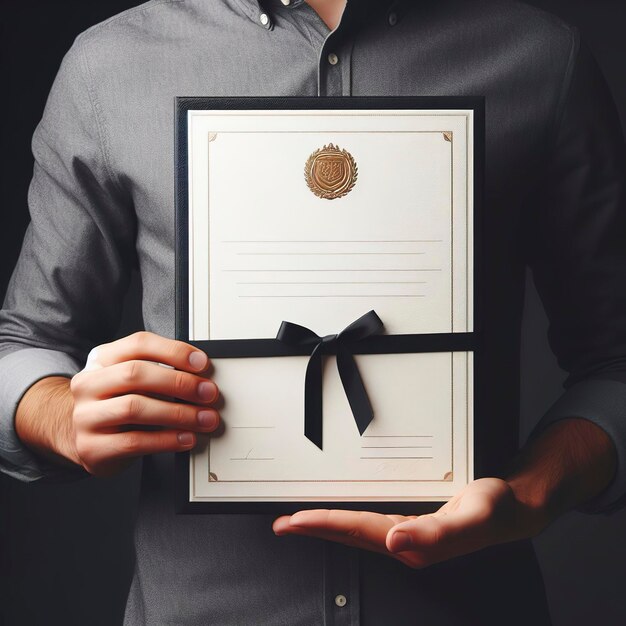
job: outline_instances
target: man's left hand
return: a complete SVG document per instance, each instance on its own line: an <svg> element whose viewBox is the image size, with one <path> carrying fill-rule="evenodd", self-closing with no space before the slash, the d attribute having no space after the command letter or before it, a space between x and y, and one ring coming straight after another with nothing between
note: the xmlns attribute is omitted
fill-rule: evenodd
<svg viewBox="0 0 626 626"><path fill-rule="evenodd" d="M541 513L520 502L507 482L496 478L484 478L473 482L434 513L418 516L386 515L365 511L331 510L322 509L301 511L291 516L282 516L274 521L273 530L278 535L294 534L307 535L385 554L394 558L413 568L420 568L489 546L538 534L548 522Z"/></svg>
<svg viewBox="0 0 626 626"><path fill-rule="evenodd" d="M307 535L385 554L413 568L421 568L493 545L535 536L560 515L588 501L605 489L616 472L617 457L612 441L600 427L585 419L567 418L552 424L525 446L516 459L506 481L499 478L483 478L474 481L434 513L418 516L386 515L363 511L331 510L306 510L274 520L273 529L277 535Z"/></svg>

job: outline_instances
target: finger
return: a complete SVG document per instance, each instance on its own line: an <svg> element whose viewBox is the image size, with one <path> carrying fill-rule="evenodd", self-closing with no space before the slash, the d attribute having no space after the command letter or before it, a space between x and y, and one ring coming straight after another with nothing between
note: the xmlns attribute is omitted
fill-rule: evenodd
<svg viewBox="0 0 626 626"><path fill-rule="evenodd" d="M320 509L316 510L301 511L293 515L290 520L290 525L311 531L322 531L359 539L372 544L384 546L388 531L393 527L394 522L386 515L365 511L333 510Z"/></svg>
<svg viewBox="0 0 626 626"><path fill-rule="evenodd" d="M219 398L219 391L213 381L187 372L161 367L157 364L144 361L127 361L94 371L80 372L71 380L71 389L73 394L78 397L108 398L120 395L134 393L151 393L178 398L200 404L211 404Z"/></svg>
<svg viewBox="0 0 626 626"><path fill-rule="evenodd" d="M280 518L274 522L273 529L276 535L280 536L287 535L296 535L312 537L343 544L353 547L384 553L388 552L384 543L384 535L378 538L378 542L371 541L364 537L356 536L341 532L331 531L323 528L313 527L301 527L289 524L289 515L284 518Z"/></svg>
<svg viewBox="0 0 626 626"><path fill-rule="evenodd" d="M130 431L108 435L100 435L98 444L101 452L106 451L109 460L113 458L122 459L139 457L144 455L168 452L177 452L191 449L196 443L196 437L194 433L190 432L171 430L164 430L160 431Z"/></svg>
<svg viewBox="0 0 626 626"><path fill-rule="evenodd" d="M282 534L284 530L286 530L289 525L290 515L284 515L275 519L272 525L272 529L275 534Z"/></svg>
<svg viewBox="0 0 626 626"><path fill-rule="evenodd" d="M124 462L147 454L167 452L180 452L190 450L196 443L196 437L194 433L170 430L160 431L129 431L121 433L109 434L80 433L76 440L76 447L78 455L84 468L91 473L97 475L110 475L124 466Z"/></svg>
<svg viewBox="0 0 626 626"><path fill-rule="evenodd" d="M143 360L152 361L169 365L179 370L194 372L203 372L209 367L210 362L205 353L186 343L179 341L165 338L153 333L142 331L112 342L98 346L91 351L88 360L89 367L99 366L105 367L126 361L137 360Z"/></svg>
<svg viewBox="0 0 626 626"><path fill-rule="evenodd" d="M317 529L319 528L305 528L289 525L290 516L283 516L274 520L273 529L277 536L292 535L306 536L343 544L348 546L367 550L386 555L414 568L422 565L418 555L411 553L390 553L387 549L386 545L378 539L374 542L362 537L355 537L347 534Z"/></svg>
<svg viewBox="0 0 626 626"><path fill-rule="evenodd" d="M86 426L99 429L108 428L117 428L131 424L145 426L159 426L189 431L212 432L219 426L219 414L215 409L187 404L164 401L137 394L128 394L121 396L82 404L75 409L75 420Z"/></svg>

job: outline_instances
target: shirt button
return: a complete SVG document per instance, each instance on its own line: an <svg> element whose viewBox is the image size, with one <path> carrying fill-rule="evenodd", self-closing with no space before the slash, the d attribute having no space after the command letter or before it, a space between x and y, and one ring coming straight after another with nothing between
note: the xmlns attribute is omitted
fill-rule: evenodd
<svg viewBox="0 0 626 626"><path fill-rule="evenodd" d="M396 25L398 20L397 13L394 12L390 12L388 16L388 22L390 26L394 26Z"/></svg>
<svg viewBox="0 0 626 626"><path fill-rule="evenodd" d="M335 597L335 602L336 606L340 607L344 607L347 603L347 599L346 596L340 594Z"/></svg>
<svg viewBox="0 0 626 626"><path fill-rule="evenodd" d="M328 56L328 60L329 64L333 65L333 66L337 64L339 61L339 57L334 53L330 53Z"/></svg>
<svg viewBox="0 0 626 626"><path fill-rule="evenodd" d="M283 5L288 6L291 4L291 0L281 0Z"/></svg>
<svg viewBox="0 0 626 626"><path fill-rule="evenodd" d="M260 14L259 18L262 25L265 26L268 24L269 20L269 18L267 14L265 13L261 13L263 14Z"/></svg>

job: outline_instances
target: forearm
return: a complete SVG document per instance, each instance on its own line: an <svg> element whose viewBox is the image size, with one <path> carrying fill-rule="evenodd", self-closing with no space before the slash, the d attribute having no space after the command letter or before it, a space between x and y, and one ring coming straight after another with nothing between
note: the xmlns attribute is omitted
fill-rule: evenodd
<svg viewBox="0 0 626 626"><path fill-rule="evenodd" d="M547 525L560 515L583 504L602 492L611 481L616 470L616 452L612 441L602 429L586 419L568 418L554 423L524 447L514 461L506 479L517 499L537 520L538 530Z"/></svg>
<svg viewBox="0 0 626 626"><path fill-rule="evenodd" d="M61 465L72 466L78 463L74 442L72 421L73 399L70 389L70 379L63 377L55 376L42 379L33 385L24 395L18 406L15 419L16 432L21 441L31 450L43 458Z"/></svg>

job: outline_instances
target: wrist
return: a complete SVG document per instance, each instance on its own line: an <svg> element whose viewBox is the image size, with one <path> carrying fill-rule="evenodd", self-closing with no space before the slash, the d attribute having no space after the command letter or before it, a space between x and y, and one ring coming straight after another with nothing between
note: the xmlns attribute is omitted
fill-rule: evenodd
<svg viewBox="0 0 626 626"><path fill-rule="evenodd" d="M535 536L552 523L560 515L554 504L554 491L540 476L536 476L531 472L519 472L508 477L506 481L517 503L519 527L524 529L527 536Z"/></svg>
<svg viewBox="0 0 626 626"><path fill-rule="evenodd" d="M16 434L25 446L38 456L60 465L69 466L81 465L75 446L72 417L73 409L73 398L70 388L70 380L64 377L56 376L42 379L33 385L24 395L18 406L15 419Z"/></svg>
<svg viewBox="0 0 626 626"><path fill-rule="evenodd" d="M611 440L603 430L588 420L577 418L567 418L552 424L528 443L520 453L506 479L519 504L540 531L563 513L576 508L598 495L609 485L616 469L616 452Z"/></svg>

